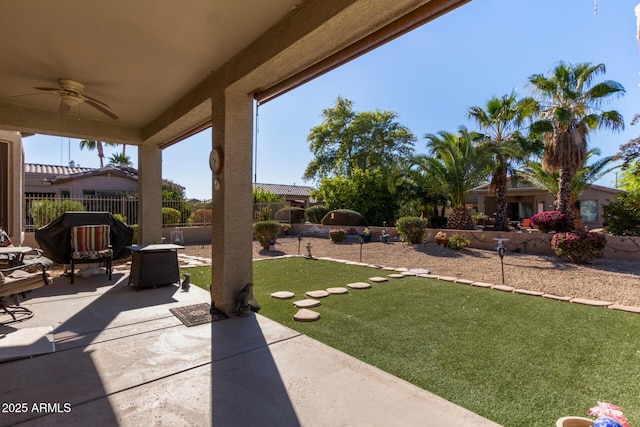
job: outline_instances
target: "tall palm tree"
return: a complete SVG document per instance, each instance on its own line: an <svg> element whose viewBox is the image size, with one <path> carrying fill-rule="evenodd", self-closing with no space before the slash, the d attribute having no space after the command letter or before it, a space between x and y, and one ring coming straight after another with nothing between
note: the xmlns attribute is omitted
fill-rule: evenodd
<svg viewBox="0 0 640 427"><path fill-rule="evenodd" d="M574 229L581 229L583 225L582 218L576 206L578 199L587 188L591 184L601 178L608 173L617 168L617 166L612 167L608 167L612 162L616 160L616 156L608 156L597 160L590 164L586 164L576 172L571 182L570 209L572 213ZM537 187L547 191L551 194L558 194L558 180L559 176L558 172L550 172L544 169L542 163L538 162L529 161L523 170L518 171L518 175ZM598 148L589 149L586 155L587 161L592 157L601 153Z"/></svg>
<svg viewBox="0 0 640 427"><path fill-rule="evenodd" d="M108 165L117 165L132 166L133 164L129 156L123 153L115 153L110 156Z"/></svg>
<svg viewBox="0 0 640 427"><path fill-rule="evenodd" d="M104 162L103 160L105 156L104 153L103 144L108 146L112 146L116 145L115 143L96 141L98 140L82 140L79 144L82 151L85 147L90 151L97 150L100 163L100 168L104 168Z"/></svg>
<svg viewBox="0 0 640 427"><path fill-rule="evenodd" d="M469 132L466 128L461 128L458 134L442 131L437 134L428 134L424 137L428 140L427 147L433 157L423 156L415 156L410 161L412 168L431 177L434 183L435 190L444 194L451 203L453 210L447 221L447 227L454 229L473 229L474 225L470 215L465 208L465 201L471 190L482 183L486 178L485 168L490 159L489 152L473 143L480 134Z"/></svg>
<svg viewBox="0 0 640 427"><path fill-rule="evenodd" d="M571 186L572 178L585 163L587 152L587 139L590 131L598 129L609 129L615 131L624 130L624 122L620 113L614 110L604 111L600 108L609 98L624 95L625 88L618 82L607 80L597 83L593 81L597 76L606 72L604 64L581 63L572 65L561 62L548 75L536 74L530 76L529 80L538 96L541 109L541 120L535 128L543 133L545 140L545 150L542 163L544 169L550 172L558 172L557 208L574 221L571 210Z"/></svg>
<svg viewBox="0 0 640 427"><path fill-rule="evenodd" d="M488 169L491 174L491 188L495 188L496 206L496 230L508 231L507 202L507 176L519 165L532 154L540 154L542 150L542 144L540 140L529 136L527 131L530 120L537 112L538 104L531 98L525 98L518 100L515 92L499 97L494 97L488 100L485 108L478 106L469 107L468 118L474 119L484 134L484 143L492 153L493 159Z"/></svg>

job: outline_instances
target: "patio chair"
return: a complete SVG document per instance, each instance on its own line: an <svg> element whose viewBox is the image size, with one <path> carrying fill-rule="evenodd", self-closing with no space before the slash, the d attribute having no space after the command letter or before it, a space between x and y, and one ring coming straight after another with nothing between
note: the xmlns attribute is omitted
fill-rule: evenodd
<svg viewBox="0 0 640 427"><path fill-rule="evenodd" d="M70 278L70 283L74 284L75 265L82 263L104 263L109 280L112 278L112 268L113 252L110 239L110 225L84 225L82 226L76 226L71 228L71 258L70 263L71 267Z"/></svg>
<svg viewBox="0 0 640 427"><path fill-rule="evenodd" d="M20 306L20 298L25 298L25 292L45 286L53 282L46 271L47 265L40 265L40 272L29 272L24 270L33 269L35 264L29 265L22 265L6 269L0 270L0 311L11 316L11 320L4 322L0 322L0 325L21 321L31 318L34 314L30 309Z"/></svg>

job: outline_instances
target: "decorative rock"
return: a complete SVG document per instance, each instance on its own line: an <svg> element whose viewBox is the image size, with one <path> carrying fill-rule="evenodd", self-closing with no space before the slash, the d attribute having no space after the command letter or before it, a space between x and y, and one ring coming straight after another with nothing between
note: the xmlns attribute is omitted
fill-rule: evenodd
<svg viewBox="0 0 640 427"><path fill-rule="evenodd" d="M320 301L319 301L312 299L303 299L305 300L294 301L293 305L298 308L311 308L316 307L321 305Z"/></svg>
<svg viewBox="0 0 640 427"><path fill-rule="evenodd" d="M383 277L372 277L368 279L368 280L375 283L387 282L388 280L387 278Z"/></svg>
<svg viewBox="0 0 640 427"><path fill-rule="evenodd" d="M599 307L606 307L612 305L613 303L611 302L595 300L584 299L580 298L574 298L570 300L570 302L578 304L587 305Z"/></svg>
<svg viewBox="0 0 640 427"><path fill-rule="evenodd" d="M295 295L295 293L288 291L279 291L277 292L272 293L269 295L273 298L284 300L293 298Z"/></svg>
<svg viewBox="0 0 640 427"><path fill-rule="evenodd" d="M363 282L357 282L353 283L350 283L346 286L352 289L367 289L371 288L371 285L367 283Z"/></svg>
<svg viewBox="0 0 640 427"><path fill-rule="evenodd" d="M306 296L310 298L322 298L326 297L330 295L327 291L323 290L317 290L313 291L309 291L305 293Z"/></svg>
<svg viewBox="0 0 640 427"><path fill-rule="evenodd" d="M386 276L393 279L398 279L406 277L402 274L398 273L393 273L395 274L390 274Z"/></svg>
<svg viewBox="0 0 640 427"><path fill-rule="evenodd" d="M306 322L317 321L320 317L320 313L304 308L302 308L292 317L296 321Z"/></svg>
<svg viewBox="0 0 640 427"><path fill-rule="evenodd" d="M327 291L328 292L331 294L346 294L348 293L348 289L344 287L331 287L333 288L328 288Z"/></svg>

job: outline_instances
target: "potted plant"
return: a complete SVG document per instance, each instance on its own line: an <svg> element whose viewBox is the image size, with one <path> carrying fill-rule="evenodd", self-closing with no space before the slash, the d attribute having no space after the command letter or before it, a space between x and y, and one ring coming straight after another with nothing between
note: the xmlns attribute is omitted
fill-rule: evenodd
<svg viewBox="0 0 640 427"><path fill-rule="evenodd" d="M448 246L449 242L449 238L448 238L446 233L442 231L440 231L435 235L437 245Z"/></svg>

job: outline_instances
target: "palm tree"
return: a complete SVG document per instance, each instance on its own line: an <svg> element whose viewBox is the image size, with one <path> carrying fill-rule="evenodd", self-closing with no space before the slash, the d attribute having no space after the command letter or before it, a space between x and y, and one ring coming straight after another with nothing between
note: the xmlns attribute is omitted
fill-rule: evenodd
<svg viewBox="0 0 640 427"><path fill-rule="evenodd" d="M110 146L116 145L115 143L96 141L98 140L81 140L79 146L82 151L85 147L90 151L97 150L100 163L100 168L104 168L104 164L103 160L105 156L103 148L103 144Z"/></svg>
<svg viewBox="0 0 640 427"><path fill-rule="evenodd" d="M110 156L108 165L117 165L132 166L133 164L129 156L123 153L115 153Z"/></svg>
<svg viewBox="0 0 640 427"><path fill-rule="evenodd" d="M607 156L596 161L591 164L585 165L575 173L571 182L570 208L573 219L573 229L580 229L583 227L582 218L577 208L578 199L588 186L618 167L616 166L607 168L612 162L616 160L616 156ZM559 176L558 172L550 172L544 169L542 163L530 161L523 170L518 171L518 175L537 187L547 191L551 194L558 194L558 190ZM589 149L586 155L587 160L593 156L601 153L598 148Z"/></svg>
<svg viewBox="0 0 640 427"><path fill-rule="evenodd" d="M539 97L542 120L536 124L536 128L543 133L545 140L545 150L542 165L546 171L558 173L557 209L563 212L573 221L571 207L571 184L573 177L585 163L587 152L587 140L590 130L603 129L618 131L624 129L624 122L620 113L614 110L604 111L600 109L603 103L613 96L622 96L626 89L618 82L607 80L597 83L593 81L598 75L606 72L604 64L593 65L589 63L580 63L572 66L561 61L548 75L534 74L528 78Z"/></svg>
<svg viewBox="0 0 640 427"><path fill-rule="evenodd" d="M465 128L461 128L458 134L442 131L437 134L429 134L424 137L428 140L427 146L430 152L435 157L421 156L415 156L410 161L412 168L431 177L434 183L434 190L443 193L451 203L453 210L447 221L447 228L458 229L474 229L473 220L465 208L465 201L471 190L482 183L486 178L485 168L490 159L489 151L476 146L474 140L480 135L468 132Z"/></svg>
<svg viewBox="0 0 640 427"><path fill-rule="evenodd" d="M537 103L531 97L518 100L514 91L510 94L491 98L484 109L479 106L470 107L468 113L469 119L474 119L484 133L484 142L493 155L493 161L488 168L491 175L491 188L495 188L496 206L496 230L508 231L507 202L507 175L532 154L540 154L542 150L542 143L538 140L527 135L527 125L532 116L537 113Z"/></svg>

